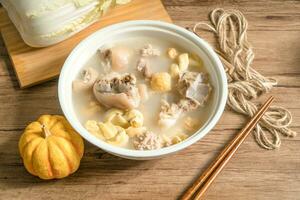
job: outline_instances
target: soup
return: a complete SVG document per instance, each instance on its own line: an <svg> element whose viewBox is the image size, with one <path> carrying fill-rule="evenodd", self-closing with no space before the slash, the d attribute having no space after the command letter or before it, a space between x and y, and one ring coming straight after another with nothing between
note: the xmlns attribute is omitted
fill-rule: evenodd
<svg viewBox="0 0 300 200"><path fill-rule="evenodd" d="M200 57L191 52L171 42L150 37L142 36L127 39L104 45L90 58L73 82L73 105L77 116L87 130L98 138L112 145L130 149L143 150L152 150L162 148L182 142L198 130L206 121L212 105L212 88L209 81L209 76Z"/></svg>

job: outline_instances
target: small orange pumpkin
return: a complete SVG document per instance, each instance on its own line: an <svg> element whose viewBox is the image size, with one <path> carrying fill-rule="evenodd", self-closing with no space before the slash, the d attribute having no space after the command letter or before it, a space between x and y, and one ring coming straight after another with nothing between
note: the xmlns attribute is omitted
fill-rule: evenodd
<svg viewBox="0 0 300 200"><path fill-rule="evenodd" d="M83 139L81 137L71 126L63 116L53 115L42 115L38 120L31 123L27 126L19 141L19 149L24 165L28 172L43 179L63 178L75 172L79 167L81 159L83 155L84 147Z"/></svg>

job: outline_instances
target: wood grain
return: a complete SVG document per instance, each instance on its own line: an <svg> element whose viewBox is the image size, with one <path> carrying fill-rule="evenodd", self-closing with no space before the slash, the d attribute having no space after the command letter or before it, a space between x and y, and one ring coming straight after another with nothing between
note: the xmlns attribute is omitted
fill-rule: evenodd
<svg viewBox="0 0 300 200"><path fill-rule="evenodd" d="M216 127L205 138L188 148L176 154L161 159L142 162L126 160L110 155L87 143L85 153L79 170L73 175L65 179L45 182L33 177L25 171L18 153L17 144L23 129L29 122L46 113L55 114L61 113L57 98L57 80L52 80L46 83L28 89L20 90L5 48L0 38L0 199L115 199L158 199L162 200L177 199L204 170L223 148L243 126L247 120L243 117L226 110ZM215 7L234 8L241 10L249 21L249 41L253 44L255 55L254 67L263 74L274 77L279 81L279 85L270 92L275 98L274 105L283 106L289 108L293 115L292 128L299 133L300 129L300 26L300 1L273 1L269 0L239 1L231 0L227 1L189 0L165 0L164 3L175 24L191 27L196 21L207 21L207 14ZM300 140L298 135L296 138L283 138L281 148L274 151L267 151L259 148L252 137L248 138L228 165L216 180L206 195L208 200L239 200L243 199L266 200L298 200L300 196ZM202 37L213 44L213 39L210 34L202 32ZM269 95L264 95L258 101L263 102Z"/></svg>
<svg viewBox="0 0 300 200"><path fill-rule="evenodd" d="M1 33L9 54L21 88L24 88L44 82L58 76L61 68L66 58L74 47L84 38L98 30L108 25L129 20L145 19L160 20L170 22L172 21L163 6L160 0L134 0L129 4L116 7L110 11L97 22L70 38L60 43L44 48L32 48L25 44L13 24L8 21L7 14L3 8L0 11L0 25Z"/></svg>

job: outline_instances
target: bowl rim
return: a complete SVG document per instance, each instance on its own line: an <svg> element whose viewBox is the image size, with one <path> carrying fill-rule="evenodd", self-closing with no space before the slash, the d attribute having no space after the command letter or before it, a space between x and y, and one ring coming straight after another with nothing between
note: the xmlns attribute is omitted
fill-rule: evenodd
<svg viewBox="0 0 300 200"><path fill-rule="evenodd" d="M212 130L220 118L225 108L228 93L226 73L219 58L210 45L202 39L193 33L179 26L166 22L151 20L135 20L131 21L127 21L108 26L95 32L84 39L73 49L65 61L60 74L58 84L58 96L60 105L64 115L73 128L84 138L91 143L105 151L115 155L127 158L145 159L150 158L159 157L179 151L186 148L199 140ZM216 71L218 73L217 78L220 82L219 87L220 87L219 96L217 100L215 112L206 123L204 128L202 127L186 140L180 143L159 149L155 150L133 150L111 145L99 139L95 140L96 137L91 134L86 130L80 131L81 129L74 118L67 110L65 91L65 81L68 71L71 66L69 63L73 60L83 47L87 43L98 35L105 34L105 33L115 31L119 29L137 27L139 26L147 26L166 29L173 31L191 41L196 45L200 47L210 60Z"/></svg>

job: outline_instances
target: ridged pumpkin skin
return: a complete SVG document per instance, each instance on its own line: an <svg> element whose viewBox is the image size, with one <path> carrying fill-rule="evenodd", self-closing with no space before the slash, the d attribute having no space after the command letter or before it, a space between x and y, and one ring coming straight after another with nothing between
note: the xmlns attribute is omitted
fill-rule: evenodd
<svg viewBox="0 0 300 200"><path fill-rule="evenodd" d="M36 121L29 124L26 128L19 141L19 150L25 167L31 174L39 177L42 179L46 179L63 178L75 172L79 167L81 158L83 157L84 145L83 140L79 134L74 130L63 116L53 115L43 115Z"/></svg>

